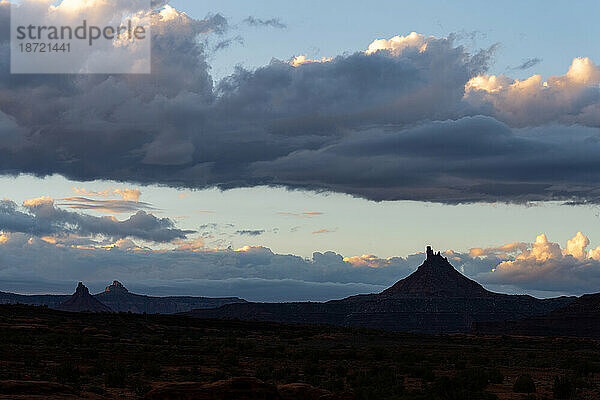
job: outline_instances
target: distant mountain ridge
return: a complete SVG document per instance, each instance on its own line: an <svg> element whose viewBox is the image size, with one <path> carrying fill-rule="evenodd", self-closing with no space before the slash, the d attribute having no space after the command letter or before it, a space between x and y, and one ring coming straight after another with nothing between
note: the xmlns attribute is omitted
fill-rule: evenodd
<svg viewBox="0 0 600 400"><path fill-rule="evenodd" d="M532 336L566 336L595 338L600 339L600 294L588 294L578 298L566 306L558 308L544 315L530 317L518 320L511 320L495 322L484 322L476 324L473 328L473 332L485 334Z"/></svg>
<svg viewBox="0 0 600 400"><path fill-rule="evenodd" d="M232 303L241 303L246 301L237 297L217 298L183 296L157 297L134 294L130 292L119 281L115 281L110 285L103 292L91 296L115 312L126 312L156 314L171 314L189 311L194 309L213 308ZM72 296L66 295L21 295L4 292L0 292L0 304L21 304L43 306L47 306L51 308L57 308Z"/></svg>
<svg viewBox="0 0 600 400"><path fill-rule="evenodd" d="M0 304L18 304L38 306L47 306L51 308L55 308L56 307L68 299L71 295L25 295L17 294L6 292L0 292Z"/></svg>
<svg viewBox="0 0 600 400"><path fill-rule="evenodd" d="M215 309L190 311L187 315L203 318L223 318L249 320L258 320L290 323L327 324L354 327L376 328L397 331L428 333L470 333L473 324L482 321L502 321L544 314L572 302L573 298L538 299L530 296L511 295L495 293L487 290L478 283L461 274L439 253L435 254L429 246L426 252L426 259L416 272L379 294L361 295L323 303L300 302L292 303L255 303L231 304Z"/></svg>
<svg viewBox="0 0 600 400"><path fill-rule="evenodd" d="M104 292L95 295L96 298L111 308L116 312L127 312L157 314L171 314L185 312L194 309L216 308L227 304L247 302L237 297L219 298L194 297L188 296L154 297L130 293L120 282L114 281L111 285L107 286Z"/></svg>

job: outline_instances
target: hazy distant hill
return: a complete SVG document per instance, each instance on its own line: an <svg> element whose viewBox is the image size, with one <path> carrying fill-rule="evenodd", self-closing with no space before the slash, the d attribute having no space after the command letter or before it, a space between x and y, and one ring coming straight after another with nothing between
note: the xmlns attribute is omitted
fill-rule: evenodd
<svg viewBox="0 0 600 400"><path fill-rule="evenodd" d="M67 300L71 296L67 295L22 295L5 292L0 292L0 304L21 304L25 305L46 306L53 308L57 306Z"/></svg>
<svg viewBox="0 0 600 400"><path fill-rule="evenodd" d="M189 311L195 309L213 308L233 303L242 303L247 301L236 297L224 298L192 297L175 296L173 297L156 297L140 295L131 293L118 281L114 281L111 285L106 288L104 292L92 296L116 312L150 313L151 314L170 314ZM51 308L56 308L61 304L68 300L71 296L67 295L33 295L29 296L3 292L0 292L0 304L17 304L36 305L40 306L45 305Z"/></svg>
<svg viewBox="0 0 600 400"><path fill-rule="evenodd" d="M461 274L440 254L436 254L428 247L427 258L416 272L379 294L355 296L340 300L323 303L257 303L231 304L216 309L191 311L188 315L205 318L237 318L245 320L258 320L294 323L320 323L345 326L377 328L398 331L432 333L446 333L469 332L474 322L483 321L500 321L523 318L534 315L541 315L572 302L573 298L538 299L530 296L519 296L494 293L485 289L478 283L467 278Z"/></svg>
<svg viewBox="0 0 600 400"><path fill-rule="evenodd" d="M581 337L600 338L600 294L591 294L582 296L566 306L552 311L545 315L531 317L520 320L505 321L490 323L479 323L474 326L474 331L479 333L496 334L522 335L527 336L566 336Z"/></svg>
<svg viewBox="0 0 600 400"><path fill-rule="evenodd" d="M157 314L170 314L188 311L195 309L203 309L220 307L227 304L236 303L242 303L246 301L237 297L223 298L185 297L154 297L135 294L131 293L118 281L114 281L113 284L107 287L104 292L95 295L96 298L108 306L116 312L127 312Z"/></svg>

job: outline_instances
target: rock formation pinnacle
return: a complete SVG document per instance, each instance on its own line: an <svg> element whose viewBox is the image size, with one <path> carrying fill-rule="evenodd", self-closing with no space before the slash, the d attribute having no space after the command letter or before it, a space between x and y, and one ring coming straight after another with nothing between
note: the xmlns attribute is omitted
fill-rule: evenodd
<svg viewBox="0 0 600 400"><path fill-rule="evenodd" d="M79 282L77 287L76 290L75 294L80 296L84 296L89 295L89 289L81 282Z"/></svg>
<svg viewBox="0 0 600 400"><path fill-rule="evenodd" d="M398 282L393 286L382 293L384 296L401 297L450 297L455 298L488 297L492 294L486 290L478 283L469 279L457 271L449 262L447 258L442 256L440 252L435 253L429 245L426 250L426 259L420 267L412 274L406 278Z"/></svg>
<svg viewBox="0 0 600 400"><path fill-rule="evenodd" d="M92 312L112 312L112 310L104 304L92 296L91 296L87 287L80 281L75 292L70 298L57 307L58 310L73 312L81 312L85 311Z"/></svg>
<svg viewBox="0 0 600 400"><path fill-rule="evenodd" d="M113 283L105 288L105 292L121 292L128 293L128 291L124 286L123 284L116 280L114 280Z"/></svg>

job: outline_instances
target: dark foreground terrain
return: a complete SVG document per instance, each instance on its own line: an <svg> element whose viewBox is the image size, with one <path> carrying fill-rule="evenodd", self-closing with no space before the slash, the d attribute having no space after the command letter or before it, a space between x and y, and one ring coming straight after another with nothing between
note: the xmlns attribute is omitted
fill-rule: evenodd
<svg viewBox="0 0 600 400"><path fill-rule="evenodd" d="M481 399L600 399L600 345L596 341L584 339L454 335L420 335L324 326L285 325L276 323L206 320L170 315L148 315L101 313L67 313L41 307L4 305L0 309L0 398L21 399L110 398L185 399L330 399L443 399L458 400Z"/></svg>

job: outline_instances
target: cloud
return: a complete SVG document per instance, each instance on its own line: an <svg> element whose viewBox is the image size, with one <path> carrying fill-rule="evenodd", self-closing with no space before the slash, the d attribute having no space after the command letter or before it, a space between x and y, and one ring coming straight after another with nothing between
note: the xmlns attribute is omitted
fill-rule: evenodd
<svg viewBox="0 0 600 400"><path fill-rule="evenodd" d="M136 76L83 76L75 82L43 81L44 95L32 95L41 82L27 81L0 88L0 110L9 112L21 128L35 129L38 134L20 136L22 151L11 149L0 155L0 171L19 171L42 175L60 173L70 178L84 181L101 178L144 183L159 183L179 187L203 188L217 186L223 189L264 184L311 189L311 182L280 182L271 170L259 173L259 162L276 160L299 151L324 148L340 141L365 124L413 123L433 115L450 116L463 97L464 87L472 71L485 71L484 53L470 56L447 39L427 38L428 50L370 54L363 52L337 57L328 62L306 64L295 67L277 60L255 71L239 70L213 86L203 44L195 37L225 29L226 25L217 15L198 22L173 9L165 8L156 20L152 77ZM25 109L38 109L34 120ZM337 190L329 185L319 190ZM438 62L439 58L445 60L443 68ZM60 101L43 101L59 97ZM416 113L408 108L422 109Z"/></svg>
<svg viewBox="0 0 600 400"><path fill-rule="evenodd" d="M130 237L150 241L163 243L185 238L194 231L177 229L169 218L158 218L143 211L139 211L127 219L121 221L109 216L99 217L63 210L56 207L54 199L46 197L25 200L22 211L14 202L7 200L0 201L0 231L15 233L21 233L38 236L55 236L62 237L75 234L79 237L94 237L100 235L116 240Z"/></svg>
<svg viewBox="0 0 600 400"><path fill-rule="evenodd" d="M332 233L336 231L337 229L332 230L328 229L322 229L312 232L314 234L323 234Z"/></svg>
<svg viewBox="0 0 600 400"><path fill-rule="evenodd" d="M259 236L265 233L267 231L263 230L237 230L235 233L239 235L255 236Z"/></svg>
<svg viewBox="0 0 600 400"><path fill-rule="evenodd" d="M271 186L326 192L337 192L374 200L413 200L445 203L559 201L574 203L599 203L600 164L597 159L600 143L600 100L598 67L588 58L575 59L566 75L544 79L536 75L524 81L487 74L495 47L471 52L453 42L455 37L439 38L412 33L374 41L366 50L318 60L304 58L293 63L277 60L254 70L241 68L216 83L211 75L206 38L228 32L228 20L217 14L198 20L167 5L153 16L152 76L81 76L74 80L58 76L23 76L16 79L9 74L9 46L0 44L0 174L30 173L39 176L60 174L74 180L89 181L99 179L197 189ZM6 18L7 9L0 8L0 18Z"/></svg>
<svg viewBox="0 0 600 400"><path fill-rule="evenodd" d="M584 235L580 232L578 232L575 237L568 241L566 247L563 252L564 255L570 255L577 259L582 259L586 258L586 249L590 243L590 240Z"/></svg>
<svg viewBox="0 0 600 400"><path fill-rule="evenodd" d="M545 80L539 75L534 75L522 81L510 78L503 75L480 75L473 78L467 83L465 97L468 102L483 111L484 107L489 107L487 112L501 120L513 126L532 126L558 122L566 124L572 124L576 123L598 127L600 121L596 113L600 98L600 70L590 58L575 58L565 75L557 76L552 76Z"/></svg>
<svg viewBox="0 0 600 400"><path fill-rule="evenodd" d="M378 292L410 274L423 262L425 254L419 253L403 257L381 258L371 254L345 257L335 252L315 252L311 258L279 254L264 246L245 246L236 250L229 248L208 248L202 238L174 240L170 248L151 248L139 246L131 238L122 238L109 243L100 243L77 235L44 237L26 233L12 233L5 231L0 234L0 282L29 280L30 291L37 291L53 282L54 291L68 286L65 282L86 281L103 289L106 281L116 279L131 283L146 293L165 295L186 293L192 295L242 296L250 300L265 301L327 300L356 294ZM488 289L513 293L527 293L548 297L562 294L577 295L588 292L596 292L600 284L600 247L587 251L588 239L579 232L564 249L541 234L532 244L517 243L464 253L448 250L443 253L460 272L481 283ZM39 207L46 207L47 200L38 200ZM578 259L580 250L586 255ZM4 218L0 212L0 223Z"/></svg>
<svg viewBox="0 0 600 400"><path fill-rule="evenodd" d="M67 197L65 198L57 199L56 204L60 206L74 209L102 211L108 213L124 213L135 212L139 210L154 210L154 208L148 203L136 201L124 200L98 200L81 197Z"/></svg>
<svg viewBox="0 0 600 400"><path fill-rule="evenodd" d="M288 62L288 63L294 67L298 67L305 64L318 63L325 63L330 62L334 59L333 58L329 58L323 57L320 59L321 60L308 58L307 56L301 55L295 57Z"/></svg>
<svg viewBox="0 0 600 400"><path fill-rule="evenodd" d="M76 187L72 190L77 194L83 195L88 197L83 197L74 196L62 198L56 200L57 205L70 208L84 210L94 210L109 213L122 213L135 212L139 210L154 210L151 204L139 201L142 192L138 189L121 188L115 189L108 189L101 191L92 191ZM115 196L121 197L122 200L102 200L90 199L89 197L100 197L105 198Z"/></svg>
<svg viewBox="0 0 600 400"><path fill-rule="evenodd" d="M377 292L411 272L410 264L416 265L416 259L409 263L401 257L379 269L352 265L344 261L342 256L332 252L316 253L308 260L298 256L275 254L269 248L247 246L236 251L229 249L207 249L201 241L190 240L178 242L178 247L172 250L154 250L141 248L130 240L121 240L109 246L79 246L67 244L53 244L31 236L18 233L9 233L5 242L0 243L0 282L30 280L28 286L35 291L48 286L48 282L55 282L56 289L65 287L64 282L86 281L92 287L102 288L106 281L118 279L147 293L165 295L186 293L191 295L240 296L252 300L267 301L320 300L345 297L352 294ZM33 282L39 282L37 289Z"/></svg>
<svg viewBox="0 0 600 400"><path fill-rule="evenodd" d="M306 218L310 218L310 217L323 215L325 213L313 211L309 211L307 212L298 213L290 212L277 212L278 215L285 216L297 217Z"/></svg>
<svg viewBox="0 0 600 400"><path fill-rule="evenodd" d="M270 27L279 29L283 29L287 28L287 25L281 22L279 18L266 19L256 18L252 16L249 16L242 22L250 26L257 27Z"/></svg>
<svg viewBox="0 0 600 400"><path fill-rule="evenodd" d="M497 283L513 285L526 289L546 290L550 291L554 290L574 294L580 294L588 292L597 292L600 281L600 261L597 257L599 248L587 251L590 240L579 231L572 239L568 241L563 251L559 244L550 241L545 234L539 235L534 243L530 245L528 249L523 250L513 259L500 262L492 273L488 273L481 276L489 283Z"/></svg>
<svg viewBox="0 0 600 400"><path fill-rule="evenodd" d="M202 251L206 250L204 241L201 237L193 240L179 240L174 242L177 246L176 250L181 251L188 251L195 252Z"/></svg>
<svg viewBox="0 0 600 400"><path fill-rule="evenodd" d="M141 193L139 189L130 189L124 188L126 189L115 189L113 192L121 196L124 201L130 201L139 202L139 199L141 195Z"/></svg>
<svg viewBox="0 0 600 400"><path fill-rule="evenodd" d="M234 44L243 44L244 42L243 38L242 37L238 35L238 36L219 41L213 48L213 51L217 51L222 50L228 48Z"/></svg>
<svg viewBox="0 0 600 400"><path fill-rule="evenodd" d="M10 40L10 2L3 0L0 3L0 45Z"/></svg>
<svg viewBox="0 0 600 400"><path fill-rule="evenodd" d="M386 259L382 259L374 255L371 254L367 255L348 257L344 258L344 262L346 262L356 267L383 268L392 266L400 264L404 262L404 260L398 257L394 257Z"/></svg>
<svg viewBox="0 0 600 400"><path fill-rule="evenodd" d="M411 49L418 49L418 51L423 53L426 52L430 41L436 39L433 37L427 37L416 32L411 32L409 35L405 36L398 35L388 40L386 39L378 39L370 44L366 53L371 54L381 51L389 51L395 54L401 54L404 50Z"/></svg>
<svg viewBox="0 0 600 400"><path fill-rule="evenodd" d="M526 250L529 245L523 242L516 242L496 247L486 248L474 248L470 249L469 254L472 257L478 257L497 256L502 258L506 258L518 251L522 252Z"/></svg>
<svg viewBox="0 0 600 400"><path fill-rule="evenodd" d="M541 58L530 58L523 61L520 65L510 69L517 70L526 70L531 68L539 64L543 61Z"/></svg>
<svg viewBox="0 0 600 400"><path fill-rule="evenodd" d="M424 200L451 203L486 201L518 202L574 199L583 197L595 202L599 200L597 187L591 184L600 174L600 164L596 165L595 154L600 148L592 139L598 133L593 129L579 127L514 130L490 117L477 116L453 120L430 122L406 129L370 129L364 132L348 135L343 141L315 150L298 151L273 161L256 162L253 174L260 176L274 174L273 183L283 185L287 182L303 183L306 187L347 193L376 200Z"/></svg>

